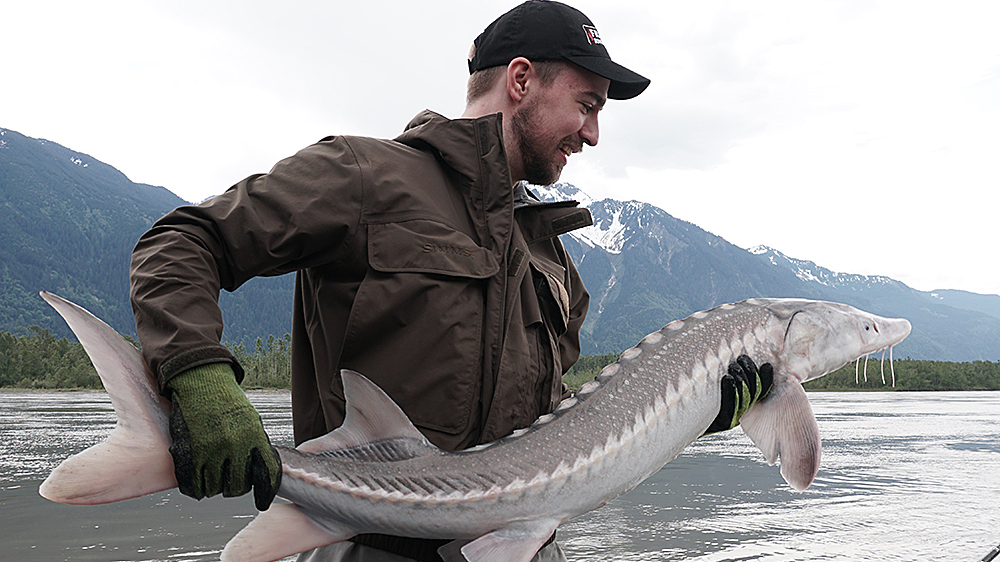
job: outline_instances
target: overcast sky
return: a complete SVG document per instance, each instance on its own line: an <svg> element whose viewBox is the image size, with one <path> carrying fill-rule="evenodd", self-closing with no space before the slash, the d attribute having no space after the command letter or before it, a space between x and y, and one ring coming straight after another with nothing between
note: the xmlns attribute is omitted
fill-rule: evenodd
<svg viewBox="0 0 1000 562"><path fill-rule="evenodd" d="M648 201L744 248L762 244L840 272L890 276L920 290L946 288L1000 294L1000 2L858 1L714 2L580 0L572 3L592 18L613 59L653 79L648 91L632 101L610 101L601 115L600 144L572 157L562 177L592 196ZM35 0L0 6L0 127L59 143L117 167L133 181L164 186L186 200L199 202L329 134L395 137L415 113L427 108L453 118L463 113L468 46L488 23L518 2L478 1L108 1L79 2Z"/></svg>

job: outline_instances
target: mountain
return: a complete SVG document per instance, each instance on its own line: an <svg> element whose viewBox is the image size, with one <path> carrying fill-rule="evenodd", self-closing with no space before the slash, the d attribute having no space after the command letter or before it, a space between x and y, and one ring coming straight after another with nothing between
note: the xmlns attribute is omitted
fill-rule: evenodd
<svg viewBox="0 0 1000 562"><path fill-rule="evenodd" d="M1000 360L1000 296L954 291L920 292L890 278L832 272L809 261L791 258L774 249L761 246L747 251L649 204L635 201L624 202L610 199L595 201L573 186L560 184L544 187L531 186L542 201L574 199L591 210L595 225L564 235L563 240L592 296L592 303L581 339L585 354L624 349L671 320L724 303L756 297L796 297L844 302L883 316L908 318L914 326L911 336L894 350L894 356L951 361Z"/></svg>
<svg viewBox="0 0 1000 562"><path fill-rule="evenodd" d="M134 183L118 170L89 156L46 140L30 138L11 130L0 129L0 266L0 330L13 331L36 324L64 337L70 333L64 322L37 296L40 290L51 291L83 305L123 333L135 334L128 294L128 272L130 252L140 235L165 213L187 203L164 188ZM224 336L227 340L252 342L258 335L283 334L290 330L291 278L254 280L234 295L223 294L223 311L228 323Z"/></svg>
<svg viewBox="0 0 1000 562"><path fill-rule="evenodd" d="M1000 360L1000 297L953 290L920 292L889 278L837 273L769 248L744 249L651 205L637 201L593 200L571 185L561 184L534 190L544 200L575 199L592 211L595 224L562 237L592 295L591 306L581 339L585 354L621 351L672 320L725 303L756 297L798 297L845 302L880 315L906 317L914 324L913 334L895 350L896 357L953 361ZM162 187L133 183L118 170L91 157L48 141L30 138L13 131L0 130L0 330L15 331L36 324L58 335L70 334L64 324L37 295L39 290L52 291L82 304L123 333L135 334L128 297L128 260L135 241L163 214L185 202ZM286 334L290 330L293 276L253 279L234 293L219 296L226 324L223 340L253 345L255 338Z"/></svg>
<svg viewBox="0 0 1000 562"><path fill-rule="evenodd" d="M958 290L935 290L934 291L923 293L934 302L938 302L955 308L986 313L995 317L1000 318L1000 295L986 295Z"/></svg>

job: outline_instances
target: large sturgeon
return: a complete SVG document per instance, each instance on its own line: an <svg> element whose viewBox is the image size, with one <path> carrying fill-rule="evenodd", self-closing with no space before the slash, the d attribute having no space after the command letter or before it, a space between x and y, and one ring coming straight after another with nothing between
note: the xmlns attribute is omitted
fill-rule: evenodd
<svg viewBox="0 0 1000 562"><path fill-rule="evenodd" d="M528 561L559 525L628 491L666 464L706 431L720 409L720 381L729 363L742 353L775 369L771 393L743 416L741 426L772 465L780 459L780 473L795 490L807 489L818 471L821 445L817 425L801 383L818 377L856 359L898 344L911 331L908 320L882 318L842 304L802 300L753 299L691 315L647 336L550 414L500 440L460 452L446 453L429 443L388 396L359 373L342 371L348 409L343 427L294 449L278 447L284 471L278 495L292 503L275 503L241 531L224 548L222 560L269 561L369 532L456 540L440 550L445 561L502 562ZM66 320L96 365L119 419L108 440L63 461L42 484L40 494L53 501L84 504L105 503L175 488L167 427L168 402L156 393L154 380L137 350L108 326L83 309L55 295L41 294Z"/></svg>

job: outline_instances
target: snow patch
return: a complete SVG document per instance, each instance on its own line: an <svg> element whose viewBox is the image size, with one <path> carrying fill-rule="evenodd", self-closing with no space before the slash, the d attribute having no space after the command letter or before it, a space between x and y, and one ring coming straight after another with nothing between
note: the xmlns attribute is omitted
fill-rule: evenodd
<svg viewBox="0 0 1000 562"><path fill-rule="evenodd" d="M626 241L627 226L621 220L624 209L620 209L611 215L611 220L602 220L591 226L580 229L572 233L576 238L586 240L591 246L598 246L613 254L620 254Z"/></svg>
<svg viewBox="0 0 1000 562"><path fill-rule="evenodd" d="M547 186L539 186L532 184L528 184L528 188L543 202L552 202L573 200L578 202L581 207L589 207L594 202L593 198L569 183L558 183Z"/></svg>
<svg viewBox="0 0 1000 562"><path fill-rule="evenodd" d="M875 285L885 285L893 283L893 279L883 276L870 276L835 272L821 267L810 261L798 260L787 256L779 251L761 244L747 250L751 254L760 256L765 254L770 264L777 266L782 265L788 268L800 279L806 282L816 283L830 288L846 288L850 287L861 288L871 287Z"/></svg>

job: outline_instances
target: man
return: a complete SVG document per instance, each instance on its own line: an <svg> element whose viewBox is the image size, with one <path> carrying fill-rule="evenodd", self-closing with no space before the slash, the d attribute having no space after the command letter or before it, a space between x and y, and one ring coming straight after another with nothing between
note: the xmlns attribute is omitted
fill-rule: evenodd
<svg viewBox="0 0 1000 562"><path fill-rule="evenodd" d="M292 404L296 444L327 433L344 421L344 398L338 371L346 367L364 374L386 391L430 441L449 451L495 440L551 411L564 395L560 377L579 357L579 333L590 299L557 236L592 223L589 213L571 203L541 204L519 183L553 184L570 156L599 141L598 115L608 99L628 99L641 93L650 81L611 61L594 25L581 12L556 2L530 0L497 19L476 40L469 58L470 79L467 109L461 119L451 120L425 111L393 141L353 137L330 137L277 164L268 174L252 176L199 206L178 209L162 219L137 243L132 262L132 300L144 355L173 404L171 449L181 492L196 498L254 492L257 508L267 509L280 483L280 463L255 412L237 384L243 372L220 340L223 325L217 303L219 289L234 290L253 276L297 272L292 340ZM313 560L434 560L440 541L368 535L303 556ZM748 385L733 383L716 429L731 428L755 397L743 398ZM539 554L547 559L562 558L553 542Z"/></svg>

